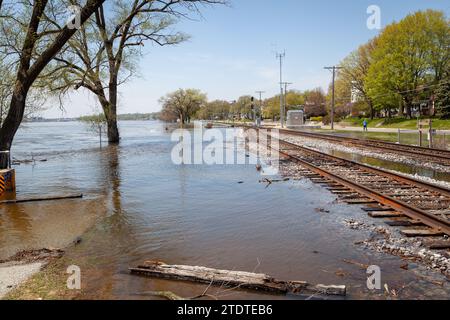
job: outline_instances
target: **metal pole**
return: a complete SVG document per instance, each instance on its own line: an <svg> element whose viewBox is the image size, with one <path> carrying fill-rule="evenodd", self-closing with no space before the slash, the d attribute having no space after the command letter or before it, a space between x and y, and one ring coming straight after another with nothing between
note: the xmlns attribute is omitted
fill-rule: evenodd
<svg viewBox="0 0 450 320"><path fill-rule="evenodd" d="M282 61L284 57L285 59L285 52L277 54L277 58L280 60L280 124L282 129L284 127L284 123L283 104L283 80L282 65L283 67Z"/></svg>
<svg viewBox="0 0 450 320"><path fill-rule="evenodd" d="M293 84L289 82L283 82L282 85L284 85L284 91L283 106L282 111L283 115L283 119L284 119L286 114L287 100L287 89L288 85L289 85ZM285 120L284 122L286 122Z"/></svg>
<svg viewBox="0 0 450 320"><path fill-rule="evenodd" d="M323 69L332 70L333 75L332 78L332 101L331 110L330 114L331 130L334 130L334 123L335 105L335 86L336 70L342 69L342 67L333 66L331 67L326 67Z"/></svg>
<svg viewBox="0 0 450 320"><path fill-rule="evenodd" d="M334 118L335 100L335 70L336 70L334 66L333 67L333 72L332 89L332 99L331 116L331 130L334 130Z"/></svg>
<svg viewBox="0 0 450 320"><path fill-rule="evenodd" d="M257 91L255 92L259 94L259 116L257 120L258 123L256 124L260 125L261 123L262 122L258 120L262 120L262 94L266 92L264 91Z"/></svg>

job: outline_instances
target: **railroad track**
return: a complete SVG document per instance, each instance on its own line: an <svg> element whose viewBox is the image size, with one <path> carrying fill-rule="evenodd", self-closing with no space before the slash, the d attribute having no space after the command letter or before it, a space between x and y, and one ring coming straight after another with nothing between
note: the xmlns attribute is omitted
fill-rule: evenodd
<svg viewBox="0 0 450 320"><path fill-rule="evenodd" d="M334 142L345 143L351 145L361 146L378 149L395 153L400 154L417 156L428 160L432 160L437 163L441 164L445 166L450 166L450 150L434 149L416 146L400 144L376 140L371 140L337 136L328 134L299 131L284 129L279 129L280 133L306 137L330 141Z"/></svg>
<svg viewBox="0 0 450 320"><path fill-rule="evenodd" d="M450 242L447 238L450 234L450 190L446 188L416 180L334 156L300 146L284 140L279 140L279 146L277 150L283 159L296 162L300 165L301 169L297 169L290 173L296 175L309 178L314 182L325 186L333 193L348 204L364 205L363 209L373 218L388 218L387 223L392 226L404 227L400 232L409 237L445 237L440 245L433 244L439 249L450 249Z"/></svg>

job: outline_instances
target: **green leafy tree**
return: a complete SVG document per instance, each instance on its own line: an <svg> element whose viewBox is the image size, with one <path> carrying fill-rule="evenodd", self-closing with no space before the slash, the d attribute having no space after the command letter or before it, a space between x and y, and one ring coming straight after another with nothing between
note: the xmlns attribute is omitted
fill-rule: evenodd
<svg viewBox="0 0 450 320"><path fill-rule="evenodd" d="M438 113L442 119L450 119L450 79L446 79L442 80L437 89L435 93L435 106L438 112Z"/></svg>
<svg viewBox="0 0 450 320"><path fill-rule="evenodd" d="M199 90L195 89L180 89L176 91L168 94L160 99L160 102L162 106L162 110L161 112L169 117L174 115L180 122L183 125L190 122L193 116L199 111L202 106L206 105L207 101L207 96Z"/></svg>
<svg viewBox="0 0 450 320"><path fill-rule="evenodd" d="M266 119L271 119L275 121L275 120L279 118L280 114L280 95L276 95L276 96L266 99L263 104L264 105L263 112L263 117Z"/></svg>
<svg viewBox="0 0 450 320"><path fill-rule="evenodd" d="M238 99L233 105L233 106L232 110L234 114L240 118L242 118L251 119L253 115L252 114L251 104L252 104L250 95L246 95L238 98Z"/></svg>
<svg viewBox="0 0 450 320"><path fill-rule="evenodd" d="M231 114L231 105L229 102L222 100L216 100L209 102L200 108L196 115L197 118L203 120L225 120L230 118Z"/></svg>
<svg viewBox="0 0 450 320"><path fill-rule="evenodd" d="M326 107L326 97L324 91L320 88L316 88L312 90L307 90L303 93L305 102L305 112L307 117L311 117L324 116L327 114Z"/></svg>
<svg viewBox="0 0 450 320"><path fill-rule="evenodd" d="M356 99L364 101L366 103L369 110L371 119L373 119L375 111L373 102L367 91L366 82L372 61L372 54L376 47L377 39L376 38L363 45L353 52L342 61L340 65L342 68L338 74L338 81L342 81L342 86L346 86L350 91L350 95L356 95ZM344 93L348 95L348 92Z"/></svg>
<svg viewBox="0 0 450 320"><path fill-rule="evenodd" d="M295 90L290 90L292 91L288 91L285 98L286 99L287 111L293 109L295 109L300 106L303 106L305 102L305 98L301 91Z"/></svg>
<svg viewBox="0 0 450 320"><path fill-rule="evenodd" d="M406 113L407 117L411 118L413 104L423 92L423 88L427 88L431 85L437 83L444 74L443 70L448 66L448 40L450 36L449 21L441 11L426 10L417 12L408 16L399 22L387 26L379 36L376 47L372 54L373 60L370 67L365 87L368 94L375 104L382 108L384 103L395 104L396 99L401 98L400 115Z"/></svg>

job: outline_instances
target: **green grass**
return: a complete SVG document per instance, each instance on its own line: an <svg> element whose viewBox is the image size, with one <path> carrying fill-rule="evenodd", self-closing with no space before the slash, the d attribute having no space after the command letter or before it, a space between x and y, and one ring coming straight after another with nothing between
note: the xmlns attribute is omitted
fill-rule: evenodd
<svg viewBox="0 0 450 320"><path fill-rule="evenodd" d="M398 134L396 133L373 132L372 132L367 132L360 135L359 134L354 137L360 138L364 137L364 138L376 140L380 140L392 142L397 142L398 138ZM335 131L341 133L346 133L348 136L349 132L347 131Z"/></svg>
<svg viewBox="0 0 450 320"><path fill-rule="evenodd" d="M394 118L390 119L375 119L373 120L367 119L369 128L392 128L409 129L413 129L411 130L417 129L417 119L412 119L410 120L402 118ZM433 119L433 129L450 129L450 120ZM347 119L339 123L339 124L347 126L355 126L362 127L364 119L354 118L350 119Z"/></svg>

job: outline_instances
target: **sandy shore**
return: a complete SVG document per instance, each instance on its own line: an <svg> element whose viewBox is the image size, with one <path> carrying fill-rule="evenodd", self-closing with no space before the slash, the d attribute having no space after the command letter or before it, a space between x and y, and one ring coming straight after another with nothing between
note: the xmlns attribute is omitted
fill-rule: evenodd
<svg viewBox="0 0 450 320"><path fill-rule="evenodd" d="M19 285L27 280L33 275L40 271L44 264L44 263L39 262L28 264L23 264L19 262L12 262L8 263L0 264L0 299L3 299L7 293L14 289Z"/></svg>
<svg viewBox="0 0 450 320"><path fill-rule="evenodd" d="M36 250L22 251L6 260L0 261L0 299L2 299L10 292L26 281L34 275L39 272L50 262L61 257L65 253L59 249L42 249L40 250Z"/></svg>

